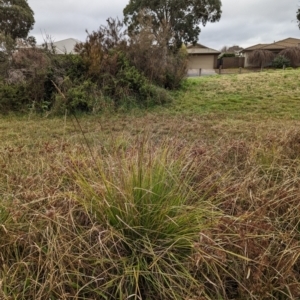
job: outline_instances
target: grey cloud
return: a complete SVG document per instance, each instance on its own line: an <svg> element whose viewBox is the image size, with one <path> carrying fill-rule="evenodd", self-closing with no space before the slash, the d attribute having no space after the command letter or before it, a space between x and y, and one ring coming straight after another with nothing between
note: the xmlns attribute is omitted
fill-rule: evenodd
<svg viewBox="0 0 300 300"><path fill-rule="evenodd" d="M290 37L299 37L300 32L297 25L296 18L296 12L298 8L297 1L261 0L223 0L223 12L220 22L213 24L207 24L200 35L200 42L214 48L219 49L223 46L237 44L243 47L247 47L259 43L270 43L274 41Z"/></svg>
<svg viewBox="0 0 300 300"><path fill-rule="evenodd" d="M201 33L198 40L205 45L217 49L221 48L225 45L229 46L235 44L245 47L258 43L267 43L289 37L299 37L300 33L296 20L296 12L298 8L298 0L290 0L286 1L274 0L222 0L222 7L223 13L220 21L216 23L208 23L205 27L201 26ZM111 0L107 1L99 0L92 0L85 2L77 0L62 0L58 1L48 0L28 0L29 4L35 12L36 23L34 29L31 34L37 37L39 42L42 37L41 31L51 35L56 40L72 37L77 39L84 40L86 36L85 29L90 31L95 30L102 24L105 24L108 17L118 17L122 19L122 12L129 0Z"/></svg>
<svg viewBox="0 0 300 300"><path fill-rule="evenodd" d="M117 17L122 18L122 12L127 3L127 0L112 0L106 1L92 0L84 2L76 0L62 0L58 1L48 0L29 0L28 2L35 14L35 18L36 22L33 30L30 34L37 37L38 42L42 42L44 34L48 34L56 40L72 37L77 39L84 40L86 36L85 30L96 30L101 24L105 24L108 17Z"/></svg>

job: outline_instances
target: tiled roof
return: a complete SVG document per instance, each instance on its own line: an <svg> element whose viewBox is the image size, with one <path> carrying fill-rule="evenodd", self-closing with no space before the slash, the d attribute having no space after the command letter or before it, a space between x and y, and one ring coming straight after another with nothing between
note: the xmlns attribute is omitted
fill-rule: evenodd
<svg viewBox="0 0 300 300"><path fill-rule="evenodd" d="M191 45L187 46L187 52L190 54L220 54L221 52L217 50L210 48L207 47L201 44L197 44L195 45Z"/></svg>
<svg viewBox="0 0 300 300"><path fill-rule="evenodd" d="M267 44L258 44L244 49L244 51L250 51L259 49L270 50L282 50L286 48L296 46L300 46L300 39L292 38L286 38L288 39L281 40L273 43Z"/></svg>
<svg viewBox="0 0 300 300"><path fill-rule="evenodd" d="M261 49L269 44L257 44L255 45L254 45L244 49L243 51L250 51L254 50Z"/></svg>

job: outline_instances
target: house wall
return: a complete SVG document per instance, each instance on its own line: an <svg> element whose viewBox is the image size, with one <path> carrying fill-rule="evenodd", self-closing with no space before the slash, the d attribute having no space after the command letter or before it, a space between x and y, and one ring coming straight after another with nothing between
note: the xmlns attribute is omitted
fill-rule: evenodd
<svg viewBox="0 0 300 300"><path fill-rule="evenodd" d="M214 55L214 69L217 69L218 68L217 64L218 66L218 55Z"/></svg>
<svg viewBox="0 0 300 300"><path fill-rule="evenodd" d="M189 55L188 62L188 69L214 69L216 60L215 55L211 55L201 54L202 55L192 54L194 55Z"/></svg>

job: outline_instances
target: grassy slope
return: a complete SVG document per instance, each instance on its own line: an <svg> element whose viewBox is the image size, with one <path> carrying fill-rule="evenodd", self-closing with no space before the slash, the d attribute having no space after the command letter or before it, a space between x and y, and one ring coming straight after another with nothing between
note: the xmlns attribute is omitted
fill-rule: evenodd
<svg viewBox="0 0 300 300"><path fill-rule="evenodd" d="M145 112L137 111L126 114L79 117L80 127L73 117L48 119L31 116L18 117L6 116L0 119L0 188L1 200L4 205L0 210L0 233L2 237L0 263L0 298L7 299L33 299L52 298L71 299L63 295L69 288L69 293L79 293L76 285L85 285L84 278L64 276L73 265L75 272L92 272L87 265L76 265L76 261L84 261L83 252L94 256L93 248L84 248L86 244L72 230L78 226L83 238L92 236L91 229L98 226L91 215L85 215L69 198L78 193L84 198L85 192L81 193L73 180L73 169L79 169L82 174L90 177L94 187L102 191L102 186L95 185L99 178L93 157L104 159L100 164L108 165L114 182L118 182L114 169L128 167L128 175L133 167L140 143L145 143L145 153L151 157L160 148L169 150L172 160L184 156L193 172L192 178L194 197L208 200L223 215L210 231L203 228L193 263L196 269L194 276L202 284L198 299L296 299L300 297L299 270L299 223L298 218L300 206L299 173L300 145L299 114L300 110L299 81L300 71L275 72L191 79L185 85L184 90L174 93L175 101L170 107L158 107ZM116 162L123 156L132 159L132 164L120 166ZM14 245L24 245L30 250L16 254ZM40 264L39 274L31 275L31 264ZM83 248L73 253L72 239ZM117 187L116 193L125 193L126 185ZM47 281L42 274L44 270L52 274ZM51 273L52 268L59 268L59 274ZM52 224L54 232L44 231ZM94 290L87 290L85 295L93 295ZM41 256L46 248L48 252L46 257ZM60 239L65 247L55 243ZM93 267L98 263L96 256ZM93 279L90 284L95 289ZM47 238L39 240L39 236Z"/></svg>
<svg viewBox="0 0 300 300"><path fill-rule="evenodd" d="M264 117L277 117L293 119L299 119L299 96L300 82L299 84L300 71L277 72L271 71L270 72L225 76L219 76L213 79L207 78L190 79L187 88L187 93L180 95L180 102L176 103L176 108L186 113L225 113L230 116L238 116L242 117L248 114L252 114L259 118Z"/></svg>
<svg viewBox="0 0 300 300"><path fill-rule="evenodd" d="M183 138L191 137L192 140L203 134L203 128L219 138L221 133L230 131L230 134L246 134L245 129L249 127L255 123L255 127L270 125L271 129L274 125L273 121L279 124L279 129L300 120L300 71L269 72L211 77L205 77L193 79L189 79L182 90L174 93L175 100L173 104L164 108L158 107L145 112L138 111L128 114L93 116L80 118L80 122L84 130L92 137L94 132L98 135L109 136L121 133L127 136L132 136L145 132L159 136L168 136L173 135ZM72 121L72 117L68 117L66 123L64 118L48 119L38 119L37 123L34 117L16 118L12 116L1 118L0 128L2 143L23 143L23 139L27 140L29 144L40 139L57 138L65 137L69 140L81 135L77 127Z"/></svg>

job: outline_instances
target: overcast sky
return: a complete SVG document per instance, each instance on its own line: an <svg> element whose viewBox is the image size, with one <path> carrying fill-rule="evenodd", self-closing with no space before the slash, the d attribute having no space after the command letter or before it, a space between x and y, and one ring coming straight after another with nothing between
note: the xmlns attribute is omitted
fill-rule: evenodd
<svg viewBox="0 0 300 300"><path fill-rule="evenodd" d="M216 23L208 23L205 27L201 26L201 33L199 37L199 42L209 47L220 50L223 46L239 45L244 48L258 43L269 43L290 37L300 38L300 31L298 28L296 20L296 12L300 3L298 0L222 0L222 16L220 21ZM85 29L92 31L98 29L100 25L105 25L107 17L119 17L121 20L123 16L122 10L130 0L91 0L87 1L77 0L27 0L35 15L35 24L33 29L30 34L36 37L38 43L43 42L43 37L49 34L54 41L72 37L84 41L86 37Z"/></svg>

